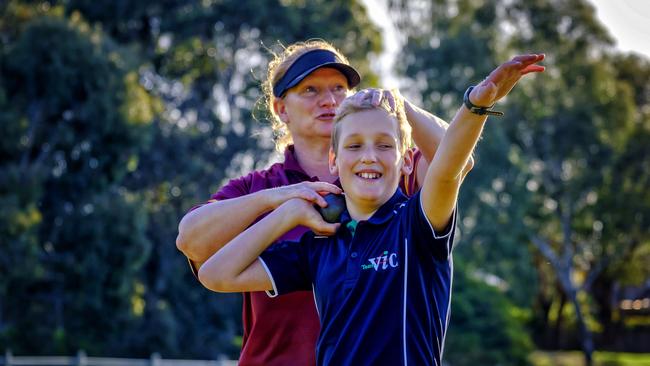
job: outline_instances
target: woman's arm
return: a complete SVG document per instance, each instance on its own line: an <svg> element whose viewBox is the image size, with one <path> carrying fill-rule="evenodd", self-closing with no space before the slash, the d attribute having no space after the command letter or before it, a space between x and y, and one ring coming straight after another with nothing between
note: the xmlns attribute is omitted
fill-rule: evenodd
<svg viewBox="0 0 650 366"><path fill-rule="evenodd" d="M259 216L279 206L284 202L293 198L300 198L325 207L326 203L319 192L341 193L340 188L325 182L303 182L297 184L260 191L243 196L226 200L214 202L204 205L186 214L179 223L179 232L176 242L178 248L197 268L227 243L253 223Z"/></svg>

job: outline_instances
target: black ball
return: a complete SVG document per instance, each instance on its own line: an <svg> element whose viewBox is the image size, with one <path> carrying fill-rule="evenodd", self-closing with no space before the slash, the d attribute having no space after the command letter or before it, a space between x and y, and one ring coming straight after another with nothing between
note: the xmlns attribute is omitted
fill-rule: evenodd
<svg viewBox="0 0 650 366"><path fill-rule="evenodd" d="M330 223L334 223L339 222L341 213L345 210L346 206L345 199L343 195L329 193L323 197L328 204L328 206L323 208L316 204L315 207L320 214L326 222Z"/></svg>

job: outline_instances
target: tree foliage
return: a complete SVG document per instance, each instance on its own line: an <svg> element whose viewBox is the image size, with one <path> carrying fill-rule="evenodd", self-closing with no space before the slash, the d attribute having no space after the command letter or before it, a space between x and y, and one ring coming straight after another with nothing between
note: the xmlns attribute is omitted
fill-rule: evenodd
<svg viewBox="0 0 650 366"><path fill-rule="evenodd" d="M2 5L0 71L0 153L2 157L0 183L2 251L0 263L0 348L9 347L17 353L72 353L81 347L91 354L146 356L155 351L167 357L236 358L239 348L241 297L210 294L198 284L174 244L179 218L193 206L206 200L224 180L265 164L274 148L261 106L257 105L264 68L274 49L299 40L323 38L333 42L366 74L366 83L374 79L368 68L367 53L380 50L379 35L357 1L276 2L198 1L67 1L11 1ZM331 27L331 19L337 19L337 27Z"/></svg>
<svg viewBox="0 0 650 366"><path fill-rule="evenodd" d="M452 307L452 321L446 338L445 357L451 364L460 366L481 365L526 365L528 356L533 348L531 339L527 334L522 320L523 310L515 306L505 297L501 294L499 289L484 282L481 276L465 267L462 261L456 261L455 265L454 288Z"/></svg>
<svg viewBox="0 0 650 366"><path fill-rule="evenodd" d="M1 282L3 305L0 311L0 337L17 349L42 349L49 352L68 350L81 338L91 352L110 334L118 335L132 321L131 301L134 291L132 279L144 263L151 245L144 232L147 220L137 193L121 189L121 183L128 172L128 161L138 155L148 142L151 102L146 98L132 98L142 87L137 83L129 83L130 75L115 45L77 18L64 19L53 15L30 19L13 42L2 49L3 128L7 133L2 135L2 199L4 204L2 226L3 237L2 272L10 275ZM108 308L115 312L113 317L104 316Z"/></svg>
<svg viewBox="0 0 650 366"><path fill-rule="evenodd" d="M59 0L49 1L0 1L0 334L0 349L10 347L16 353L73 353L81 347L94 355L146 356L155 351L166 357L237 357L240 331L240 296L213 295L198 284L174 244L179 219L193 206L206 200L226 179L266 165L273 148L259 89L271 53L292 42L321 37L336 44L364 76L365 87L379 82L369 69L369 60L381 50L380 35L358 0L245 2L228 0L198 1ZM426 109L450 120L467 86L476 83L499 63L518 52L546 52L546 72L522 83L498 108L507 111L504 119L491 119L476 153L476 166L464 184L460 205L461 221L451 323L445 358L454 364L524 364L531 343L521 323L525 320L538 347L572 347L578 344L562 334L575 334L581 323L596 333L596 346L626 328L622 314L611 302L620 287L638 285L648 280L649 210L650 65L646 58L615 53L610 36L594 17L593 8L584 1L431 1L391 0L391 16L405 42L396 65L403 82L402 92ZM583 322L566 318L570 314L583 316Z"/></svg>
<svg viewBox="0 0 650 366"><path fill-rule="evenodd" d="M426 109L451 117L465 88L479 81L491 68L516 53L545 52L547 71L521 83L499 108L506 111L506 117L489 121L476 155L477 165L465 184L461 198L463 215L461 244L457 251L469 268L480 269L487 281L498 283L513 301L534 310L531 324L537 341L544 347L575 347L576 343L563 343L557 332L570 333L570 327L582 328L582 344L588 357L592 350L590 332L600 328L591 326L597 313L600 326L609 327L617 310L610 305L614 288L624 282L641 285L649 278L646 270L627 264L645 260L648 246L647 197L647 148L639 140L647 137L647 61L632 57L617 56L612 47L612 40L594 16L594 10L586 1L535 1L516 1L507 3L487 1L435 1L428 5L414 1L393 1L393 6L402 14L401 27L407 35L402 70L407 86L416 88ZM564 304L571 305L576 319L563 324L561 315L552 322L551 308L559 308L557 314L563 314ZM600 288L598 297L591 292L594 286ZM620 274L629 270L626 281Z"/></svg>

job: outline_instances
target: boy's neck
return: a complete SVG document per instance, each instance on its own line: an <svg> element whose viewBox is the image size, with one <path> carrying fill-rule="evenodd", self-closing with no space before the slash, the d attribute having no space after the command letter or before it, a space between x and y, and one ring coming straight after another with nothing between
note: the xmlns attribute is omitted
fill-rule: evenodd
<svg viewBox="0 0 650 366"><path fill-rule="evenodd" d="M365 221L369 219L381 206L374 206L368 205L368 206L356 204L346 195L346 204L348 212L351 218L357 222L361 221Z"/></svg>

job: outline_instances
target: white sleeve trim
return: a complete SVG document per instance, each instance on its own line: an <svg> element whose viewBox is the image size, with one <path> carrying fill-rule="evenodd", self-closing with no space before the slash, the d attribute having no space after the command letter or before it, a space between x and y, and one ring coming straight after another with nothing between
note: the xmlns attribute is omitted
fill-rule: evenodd
<svg viewBox="0 0 650 366"><path fill-rule="evenodd" d="M420 204L419 204L421 212L429 226L435 240L436 239L443 239L450 236L450 235L453 231L455 227L456 211L456 206L452 212L451 221L448 225L449 229L447 233L443 235L439 235L436 231L432 226L424 210L421 195L419 195L418 198Z"/></svg>
<svg viewBox="0 0 650 366"><path fill-rule="evenodd" d="M273 289L271 290L267 290L265 291L267 295L271 298L277 297L278 295L278 291L272 274L264 260L260 257L258 257L259 260L266 272L269 277L270 281L271 279Z"/></svg>

